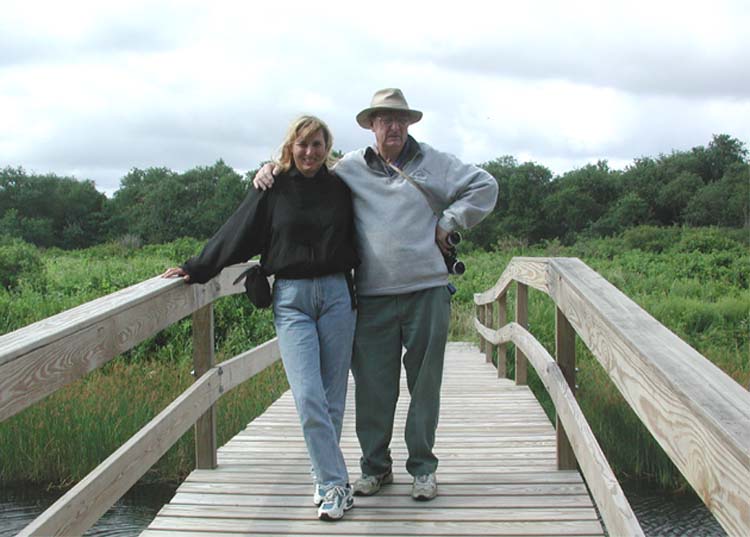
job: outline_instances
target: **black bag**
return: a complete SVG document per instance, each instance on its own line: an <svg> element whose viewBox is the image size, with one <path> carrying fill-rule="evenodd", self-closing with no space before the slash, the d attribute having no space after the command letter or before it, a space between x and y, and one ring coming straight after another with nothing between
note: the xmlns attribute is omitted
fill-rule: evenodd
<svg viewBox="0 0 750 537"><path fill-rule="evenodd" d="M250 301L258 308L268 308L272 302L270 286L266 275L260 265L258 264L240 274L233 284L237 284L244 276L245 280L245 292Z"/></svg>

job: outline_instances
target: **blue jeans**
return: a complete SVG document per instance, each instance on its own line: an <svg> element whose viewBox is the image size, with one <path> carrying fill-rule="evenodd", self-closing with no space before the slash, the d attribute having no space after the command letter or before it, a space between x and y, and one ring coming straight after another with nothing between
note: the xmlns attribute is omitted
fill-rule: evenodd
<svg viewBox="0 0 750 537"><path fill-rule="evenodd" d="M295 402L307 448L317 482L327 489L335 485L345 485L349 481L345 462L339 445L346 399L348 376L351 360L356 313L353 309L346 281L342 273L307 279L276 279L274 284L273 303L276 330L283 363Z"/></svg>

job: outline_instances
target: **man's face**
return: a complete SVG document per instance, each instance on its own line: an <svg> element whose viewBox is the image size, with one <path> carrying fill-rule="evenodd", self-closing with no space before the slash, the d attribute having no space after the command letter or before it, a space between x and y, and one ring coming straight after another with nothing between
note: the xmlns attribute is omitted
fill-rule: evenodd
<svg viewBox="0 0 750 537"><path fill-rule="evenodd" d="M408 134L409 118L408 114L397 112L379 112L373 118L371 129L374 133L376 138L376 143L380 151L388 154L397 156L406 142Z"/></svg>

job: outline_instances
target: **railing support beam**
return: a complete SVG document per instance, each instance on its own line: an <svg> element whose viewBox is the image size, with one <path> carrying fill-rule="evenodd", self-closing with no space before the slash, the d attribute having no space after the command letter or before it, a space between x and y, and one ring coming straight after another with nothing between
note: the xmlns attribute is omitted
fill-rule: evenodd
<svg viewBox="0 0 750 537"><path fill-rule="evenodd" d="M575 331L560 309L556 307L556 360L567 383L575 397L576 381L576 371ZM577 470L577 464L574 452L559 416L556 417L557 452L557 465L559 470Z"/></svg>
<svg viewBox="0 0 750 537"><path fill-rule="evenodd" d="M215 365L214 338L214 317L213 304L211 303L193 312L192 316L194 372L196 379L200 378L203 374ZM197 469L213 469L217 467L216 409L215 403L195 422L195 460Z"/></svg>
<svg viewBox="0 0 750 537"><path fill-rule="evenodd" d="M498 378L507 378L507 345L503 343L497 346L497 374ZM499 329L507 324L507 294L505 292L497 298L498 311L496 328Z"/></svg>
<svg viewBox="0 0 750 537"><path fill-rule="evenodd" d="M485 324L485 310L484 306L476 306L476 314L478 319L480 323ZM484 338L480 336L479 341L479 348L481 353L484 353L487 344Z"/></svg>
<svg viewBox="0 0 750 537"><path fill-rule="evenodd" d="M528 329L528 286L520 282L517 282L516 306L515 313L515 322L525 329ZM516 385L527 385L527 369L528 365L527 358L517 345L515 348L515 379Z"/></svg>
<svg viewBox="0 0 750 537"><path fill-rule="evenodd" d="M484 306L485 308L485 323L488 327L493 325L494 311L493 313L494 304L492 301ZM495 346L490 342L485 342L485 359L486 363L492 363L492 360Z"/></svg>

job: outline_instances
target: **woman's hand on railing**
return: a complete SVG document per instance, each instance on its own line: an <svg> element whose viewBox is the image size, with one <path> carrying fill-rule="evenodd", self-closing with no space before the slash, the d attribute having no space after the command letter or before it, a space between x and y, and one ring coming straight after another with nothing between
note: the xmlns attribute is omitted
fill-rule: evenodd
<svg viewBox="0 0 750 537"><path fill-rule="evenodd" d="M167 269L160 277L165 278L182 277L186 282L190 281L190 275L186 272L180 267L173 267Z"/></svg>

